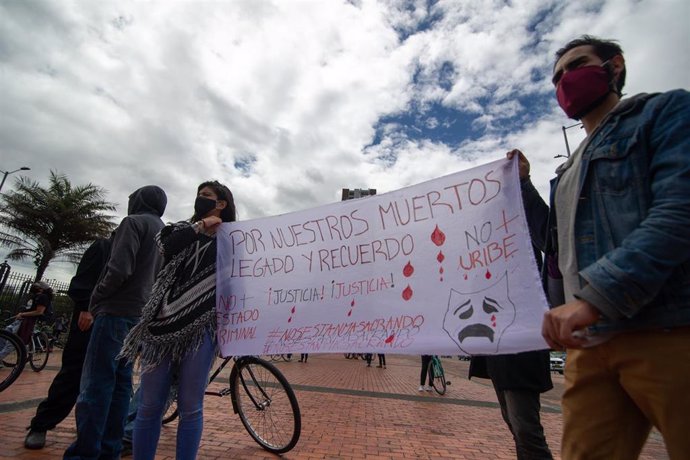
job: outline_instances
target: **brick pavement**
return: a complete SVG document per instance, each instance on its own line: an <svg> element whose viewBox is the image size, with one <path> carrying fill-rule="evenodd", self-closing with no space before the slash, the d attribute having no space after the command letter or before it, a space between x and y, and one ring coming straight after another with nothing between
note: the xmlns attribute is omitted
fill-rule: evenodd
<svg viewBox="0 0 690 460"><path fill-rule="evenodd" d="M342 354L310 355L307 365L296 361L276 363L292 384L298 398L302 414L302 431L300 441L292 451L282 456L286 459L482 459L515 459L515 453L511 436L502 420L490 382L480 379L466 380L468 362L444 358L447 377L452 382L445 396L417 391L420 363L418 356L387 355L387 369L369 368L360 360L346 360ZM27 369L11 388L0 394L0 459L58 459L75 436L73 415L49 433L46 449L32 452L23 448L25 428L57 370L58 357L51 356L49 367L39 374ZM205 404L205 426L199 459L274 459L278 457L262 450L247 434L236 415L232 413L230 399L207 396ZM542 396L542 417L548 442L555 454L559 451L561 431L560 395L562 391L562 376L553 374L555 389ZM175 430L178 423L174 422L162 430L157 459L174 459ZM663 443L658 433L653 432L640 459L667 459ZM213 383L219 389L222 383Z"/></svg>

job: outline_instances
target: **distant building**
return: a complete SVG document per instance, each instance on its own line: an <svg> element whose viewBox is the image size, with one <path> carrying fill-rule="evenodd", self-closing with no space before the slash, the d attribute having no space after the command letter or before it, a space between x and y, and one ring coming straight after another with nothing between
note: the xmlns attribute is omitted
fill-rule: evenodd
<svg viewBox="0 0 690 460"><path fill-rule="evenodd" d="M352 189L342 188L342 201L376 195L376 189Z"/></svg>

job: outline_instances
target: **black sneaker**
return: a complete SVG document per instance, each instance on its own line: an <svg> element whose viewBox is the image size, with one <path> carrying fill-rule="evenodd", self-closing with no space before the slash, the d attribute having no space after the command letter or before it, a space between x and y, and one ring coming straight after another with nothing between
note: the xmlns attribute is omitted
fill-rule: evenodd
<svg viewBox="0 0 690 460"><path fill-rule="evenodd" d="M30 449L41 449L45 446L46 438L46 431L39 431L29 430L24 443L25 448Z"/></svg>

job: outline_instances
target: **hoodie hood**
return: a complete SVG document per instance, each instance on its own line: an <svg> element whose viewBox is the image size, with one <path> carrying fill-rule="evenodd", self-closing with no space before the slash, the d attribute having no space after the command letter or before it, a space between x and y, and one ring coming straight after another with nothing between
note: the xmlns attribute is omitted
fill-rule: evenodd
<svg viewBox="0 0 690 460"><path fill-rule="evenodd" d="M129 196L128 211L128 215L143 214L153 214L159 217L163 216L167 203L167 197L165 193L160 187L153 185L148 185L138 189Z"/></svg>

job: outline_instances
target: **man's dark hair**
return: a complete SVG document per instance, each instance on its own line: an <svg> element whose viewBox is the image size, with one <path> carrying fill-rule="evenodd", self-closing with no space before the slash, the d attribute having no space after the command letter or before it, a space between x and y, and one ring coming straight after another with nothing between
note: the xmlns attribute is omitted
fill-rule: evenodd
<svg viewBox="0 0 690 460"><path fill-rule="evenodd" d="M227 202L227 206L222 210L220 216L223 222L232 222L236 221L236 207L232 193L228 187L217 181L206 181L198 186L197 192L201 191L203 188L208 187L212 189L219 199ZM192 217L191 221L194 222L204 216L196 216L196 214Z"/></svg>
<svg viewBox="0 0 690 460"><path fill-rule="evenodd" d="M617 55L623 55L622 49L615 40L605 40L589 35L582 35L582 36L569 42L555 53L555 58L554 66L563 55L572 49L581 46L592 46L596 55L603 61L607 61ZM625 66L620 74L616 83L616 89L620 95L625 82L626 74Z"/></svg>

